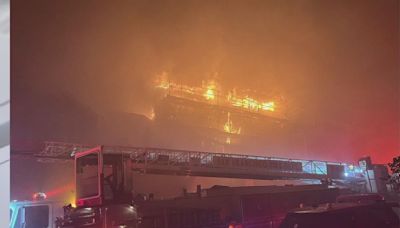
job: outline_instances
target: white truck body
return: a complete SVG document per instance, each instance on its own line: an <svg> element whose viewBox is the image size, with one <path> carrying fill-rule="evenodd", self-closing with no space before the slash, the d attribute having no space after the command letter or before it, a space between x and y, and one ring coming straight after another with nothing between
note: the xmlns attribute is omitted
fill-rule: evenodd
<svg viewBox="0 0 400 228"><path fill-rule="evenodd" d="M12 201L10 204L10 228L55 228L55 223L56 217L59 217L63 215L63 203L60 202L43 200L44 201Z"/></svg>

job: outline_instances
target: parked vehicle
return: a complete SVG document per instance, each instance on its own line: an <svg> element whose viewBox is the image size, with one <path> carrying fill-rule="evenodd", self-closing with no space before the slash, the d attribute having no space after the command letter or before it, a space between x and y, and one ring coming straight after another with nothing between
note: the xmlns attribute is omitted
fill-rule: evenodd
<svg viewBox="0 0 400 228"><path fill-rule="evenodd" d="M55 223L56 217L62 215L62 203L43 199L42 200L24 201L12 201L10 204L10 228L56 228Z"/></svg>
<svg viewBox="0 0 400 228"><path fill-rule="evenodd" d="M398 228L400 224L399 218L394 212L392 208L400 206L397 204L387 203L383 201L378 201L374 202L367 202L357 203L353 202L337 203L323 205L313 208L308 208L298 209L287 214L280 227L283 228L339 228Z"/></svg>

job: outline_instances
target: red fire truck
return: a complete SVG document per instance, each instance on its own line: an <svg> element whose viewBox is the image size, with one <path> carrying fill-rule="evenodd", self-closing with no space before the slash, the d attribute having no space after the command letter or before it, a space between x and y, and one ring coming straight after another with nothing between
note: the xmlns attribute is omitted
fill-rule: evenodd
<svg viewBox="0 0 400 228"><path fill-rule="evenodd" d="M101 146L86 151L75 154L75 171L77 208L67 207L64 208L64 214L63 218L57 221L59 227L90 227L109 228L116 227L137 228L137 216L136 209L133 203L130 192L131 185L127 184L127 179L125 176L125 165L123 155L109 154L103 154Z"/></svg>

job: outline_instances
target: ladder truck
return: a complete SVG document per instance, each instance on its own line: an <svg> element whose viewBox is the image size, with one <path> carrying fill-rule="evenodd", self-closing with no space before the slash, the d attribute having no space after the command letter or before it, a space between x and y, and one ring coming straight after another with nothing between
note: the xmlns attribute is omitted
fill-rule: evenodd
<svg viewBox="0 0 400 228"><path fill-rule="evenodd" d="M267 180L284 179L299 179L332 180L344 182L363 182L363 173L357 170L359 168L350 164L330 162L305 160L246 155L152 148L97 146L52 142L46 142L44 150L35 155L41 161L68 160L73 160L75 166L76 208L64 207L64 216L57 221L57 227L97 227L101 228L116 227L139 228L140 220L138 213L138 205L132 194L133 190L132 177L134 172L154 174L215 177L257 179Z"/></svg>
<svg viewBox="0 0 400 228"><path fill-rule="evenodd" d="M79 152L74 155L75 165L76 208L68 207L64 207L64 217L57 220L57 227L97 227L101 228L116 227L137 228L137 215L136 208L133 203L133 199L130 193L131 185L126 175L127 161L125 154L103 154L103 148L101 146Z"/></svg>

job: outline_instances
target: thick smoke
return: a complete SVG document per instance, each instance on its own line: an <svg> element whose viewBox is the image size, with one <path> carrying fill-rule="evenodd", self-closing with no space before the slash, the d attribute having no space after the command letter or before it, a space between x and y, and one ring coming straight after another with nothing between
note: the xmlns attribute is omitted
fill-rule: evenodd
<svg viewBox="0 0 400 228"><path fill-rule="evenodd" d="M148 137L152 132L152 123L146 118L135 114L148 114L157 98L152 87L154 77L165 70L174 82L190 85L199 85L204 80L214 77L225 87L255 90L264 94L279 94L286 98L290 123L298 129L298 136L301 140L301 149L294 148L283 152L284 156L346 161L353 161L364 155L372 155L374 161L384 163L400 152L400 123L399 96L399 5L398 1L365 1L361 4L357 1L298 1L292 2L270 1L122 1L114 2L102 1L60 2L56 4L48 0L29 2L17 0L13 2L12 27L13 41L12 60L12 97L13 121L12 138L15 148L31 141L41 141L48 138L61 140L131 145L164 145L162 139L158 142ZM269 155L263 148L255 148L253 152ZM177 139L173 147L183 148L182 142ZM169 131L157 134L172 135Z"/></svg>

